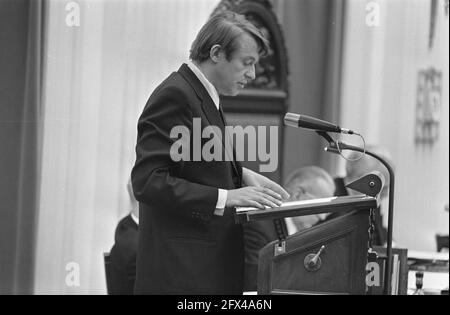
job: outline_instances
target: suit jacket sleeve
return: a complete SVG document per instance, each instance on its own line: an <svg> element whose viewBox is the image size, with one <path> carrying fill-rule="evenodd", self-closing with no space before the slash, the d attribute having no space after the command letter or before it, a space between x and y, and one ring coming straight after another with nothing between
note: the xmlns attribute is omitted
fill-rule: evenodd
<svg viewBox="0 0 450 315"><path fill-rule="evenodd" d="M218 188L191 182L180 177L184 161L174 162L170 155L170 148L177 139L170 139L171 128L178 125L185 126L191 131L193 114L184 94L178 87L167 87L155 92L148 102L138 122L138 136L136 150L136 162L132 172L132 183L136 199L153 207L176 210L180 214L190 216L192 211L203 213L209 216L213 215L218 196Z"/></svg>

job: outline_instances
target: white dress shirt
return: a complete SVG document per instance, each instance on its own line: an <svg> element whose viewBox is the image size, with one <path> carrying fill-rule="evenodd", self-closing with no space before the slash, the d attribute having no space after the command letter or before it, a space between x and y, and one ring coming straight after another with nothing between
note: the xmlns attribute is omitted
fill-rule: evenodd
<svg viewBox="0 0 450 315"><path fill-rule="evenodd" d="M133 212L130 212L131 217L134 222L138 225L139 225L139 219L136 215L135 216Z"/></svg>

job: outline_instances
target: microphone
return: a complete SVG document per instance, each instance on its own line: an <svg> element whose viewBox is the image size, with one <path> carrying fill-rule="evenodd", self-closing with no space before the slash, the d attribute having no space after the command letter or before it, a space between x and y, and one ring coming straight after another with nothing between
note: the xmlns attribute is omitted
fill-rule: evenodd
<svg viewBox="0 0 450 315"><path fill-rule="evenodd" d="M312 129L316 131L332 132L339 133L350 134L354 134L354 131L344 128L342 128L329 122L312 117L306 115L302 115L293 113L286 113L284 119L285 126L289 126L297 128L301 128Z"/></svg>

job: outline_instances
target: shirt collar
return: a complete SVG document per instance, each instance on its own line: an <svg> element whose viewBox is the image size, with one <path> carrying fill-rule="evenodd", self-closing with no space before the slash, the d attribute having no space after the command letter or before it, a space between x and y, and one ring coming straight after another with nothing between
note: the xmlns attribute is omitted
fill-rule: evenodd
<svg viewBox="0 0 450 315"><path fill-rule="evenodd" d="M130 213L131 217L136 224L139 225L139 218L135 215L132 213Z"/></svg>
<svg viewBox="0 0 450 315"><path fill-rule="evenodd" d="M219 110L220 99L217 91L213 84L211 83L210 82L202 72L193 62L189 60L187 63L188 66L194 73L203 85L207 91L214 103L217 109Z"/></svg>

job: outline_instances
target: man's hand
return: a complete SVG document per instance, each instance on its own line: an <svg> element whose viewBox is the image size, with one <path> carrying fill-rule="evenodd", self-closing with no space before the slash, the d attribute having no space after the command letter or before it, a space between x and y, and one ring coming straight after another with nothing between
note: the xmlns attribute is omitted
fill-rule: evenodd
<svg viewBox="0 0 450 315"><path fill-rule="evenodd" d="M277 193L268 188L260 187L250 186L242 188L239 189L229 190L227 194L226 207L255 207L261 209L265 209L265 206L272 207L277 207L282 205L281 196Z"/></svg>
<svg viewBox="0 0 450 315"><path fill-rule="evenodd" d="M281 186L264 176L250 170L246 168L243 168L242 177L243 175L243 181L244 185L248 186L252 186L261 187L267 188L281 196L280 200L286 200L290 198L290 196L287 191L282 188Z"/></svg>
<svg viewBox="0 0 450 315"><path fill-rule="evenodd" d="M281 206L283 199L288 199L289 195L281 186L270 180L266 177L245 168L243 168L243 182L247 187L228 191L226 206L229 207L243 207L247 206L254 207L261 209L265 209L266 206L271 207L276 207Z"/></svg>

